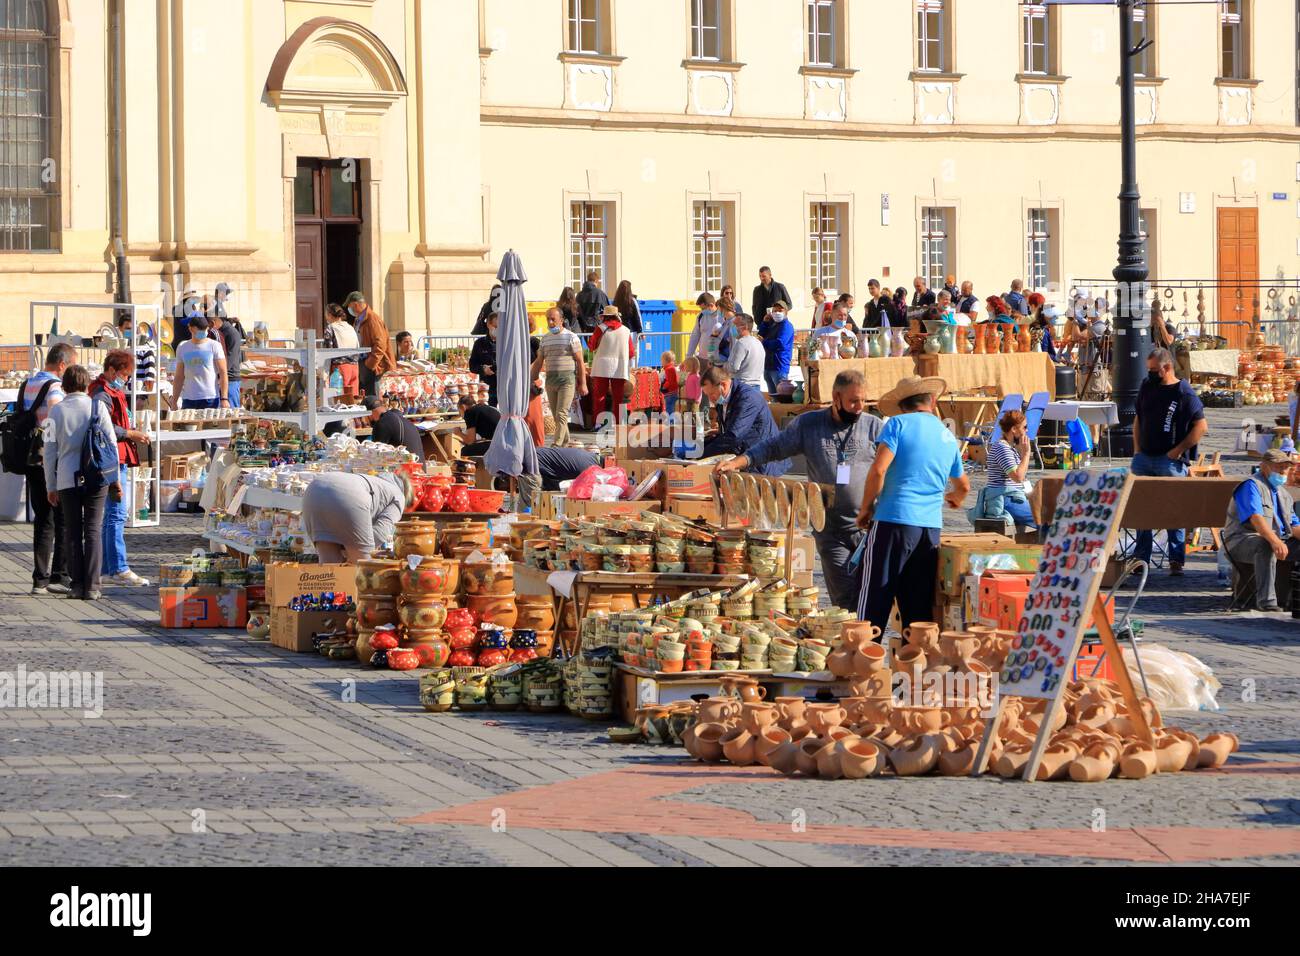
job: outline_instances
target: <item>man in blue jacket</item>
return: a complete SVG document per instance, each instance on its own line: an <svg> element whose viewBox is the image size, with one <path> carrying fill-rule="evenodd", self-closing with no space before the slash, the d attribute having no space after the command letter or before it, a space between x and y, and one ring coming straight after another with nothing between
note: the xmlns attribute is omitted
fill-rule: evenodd
<svg viewBox="0 0 1300 956"><path fill-rule="evenodd" d="M794 330L788 319L789 303L779 299L771 308L770 312L760 328L760 334L766 354L765 378L770 394L776 394L779 383L788 377L793 348Z"/></svg>
<svg viewBox="0 0 1300 956"><path fill-rule="evenodd" d="M709 368L701 378L701 389L721 411L719 416L720 430L706 440L703 449L703 457L707 458L725 454L740 455L758 444L779 435L779 430L762 393L758 388L733 380L731 372L724 366L714 366ZM748 469L764 475L778 478L790 468L786 461L772 461L762 466Z"/></svg>

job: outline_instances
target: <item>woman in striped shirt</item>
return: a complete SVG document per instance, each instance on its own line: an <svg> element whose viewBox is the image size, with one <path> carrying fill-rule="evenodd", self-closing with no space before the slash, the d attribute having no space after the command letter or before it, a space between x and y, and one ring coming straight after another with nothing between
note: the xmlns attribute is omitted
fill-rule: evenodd
<svg viewBox="0 0 1300 956"><path fill-rule="evenodd" d="M1025 493L1025 482L1030 460L1030 451L1026 419L1024 412L1013 410L1005 413L999 421L1002 437L990 447L987 458L989 495L1000 493L1005 511L1012 517L1018 531L1035 528L1035 521Z"/></svg>

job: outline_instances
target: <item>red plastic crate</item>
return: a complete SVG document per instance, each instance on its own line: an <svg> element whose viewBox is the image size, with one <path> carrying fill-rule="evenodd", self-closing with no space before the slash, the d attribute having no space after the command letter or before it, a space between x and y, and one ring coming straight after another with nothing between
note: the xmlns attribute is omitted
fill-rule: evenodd
<svg viewBox="0 0 1300 956"><path fill-rule="evenodd" d="M982 623L1002 627L998 624L1000 609L999 599L1001 595L1018 592L1026 593L1035 575L1031 572L1017 571L989 571L980 577L980 594L978 610L978 617Z"/></svg>
<svg viewBox="0 0 1300 956"><path fill-rule="evenodd" d="M1072 672L1072 680L1076 681L1085 678L1094 677L1103 679L1114 680L1113 655L1107 655L1102 660L1103 650L1103 645L1099 642L1090 644L1086 643L1081 645ZM1098 660L1101 664L1098 669Z"/></svg>

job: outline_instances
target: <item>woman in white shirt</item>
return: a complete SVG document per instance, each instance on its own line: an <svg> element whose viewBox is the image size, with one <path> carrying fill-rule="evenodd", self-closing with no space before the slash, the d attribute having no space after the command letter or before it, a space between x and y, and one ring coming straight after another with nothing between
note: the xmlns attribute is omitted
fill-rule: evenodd
<svg viewBox="0 0 1300 956"><path fill-rule="evenodd" d="M122 500L116 437L107 404L92 401L87 392L92 377L84 366L74 365L65 370L61 383L65 397L50 410L44 425L44 466L49 504L61 508L65 538L64 547L71 599L97 600L101 597L102 533L107 498L111 494L115 502ZM82 482L82 454L88 432L93 426L106 433L109 458L96 487L88 487Z"/></svg>
<svg viewBox="0 0 1300 956"><path fill-rule="evenodd" d="M612 400L612 411L615 424L621 423L625 392L635 346L631 332L623 326L618 309L611 305L604 308L601 324L592 333L588 345L593 354L590 372L593 416L598 418L606 409L606 399Z"/></svg>
<svg viewBox="0 0 1300 956"><path fill-rule="evenodd" d="M332 303L327 307L325 340L326 348L349 349L356 349L360 347L357 332L348 319L346 310L336 303ZM331 372L336 369L340 372L344 393L355 396L360 394L357 357L349 359L336 359L331 364Z"/></svg>

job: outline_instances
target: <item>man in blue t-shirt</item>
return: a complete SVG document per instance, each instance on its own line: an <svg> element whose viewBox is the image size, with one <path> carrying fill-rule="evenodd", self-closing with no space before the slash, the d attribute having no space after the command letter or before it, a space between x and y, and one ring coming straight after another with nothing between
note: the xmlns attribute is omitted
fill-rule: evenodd
<svg viewBox="0 0 1300 956"><path fill-rule="evenodd" d="M931 619L944 503L960 509L971 486L962 466L960 444L935 413L937 399L947 388L943 379L909 376L879 400L878 407L891 417L878 436L874 460L868 475L856 524L868 532L858 616L884 630L896 599L902 627Z"/></svg>
<svg viewBox="0 0 1300 956"><path fill-rule="evenodd" d="M1130 465L1134 476L1178 477L1187 476L1189 462L1196 452L1196 447L1208 430L1202 403L1187 383L1179 380L1175 374L1173 356L1167 349L1156 348L1147 357L1148 377L1140 387L1136 402L1136 416L1133 426L1135 454ZM1185 559L1184 529L1168 529L1168 555L1171 576L1182 576ZM1149 562L1153 545L1153 531L1145 530L1137 533L1134 558Z"/></svg>
<svg viewBox="0 0 1300 956"><path fill-rule="evenodd" d="M1275 581L1278 561L1295 561L1300 554L1300 518L1296 515L1294 503L1286 488L1294 461L1290 455L1278 449L1265 451L1258 473L1238 484L1230 503L1222 533L1223 546L1234 562L1253 566L1255 575L1257 610L1273 613L1284 609L1277 604Z"/></svg>

